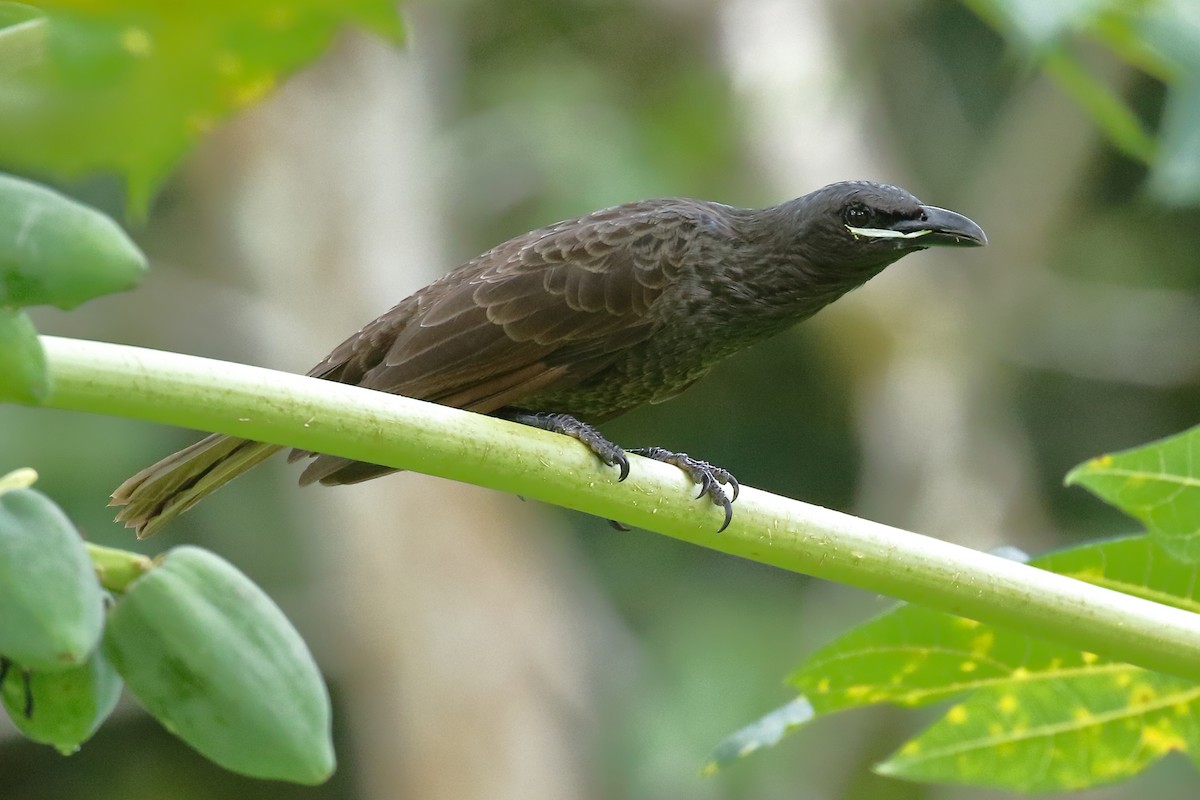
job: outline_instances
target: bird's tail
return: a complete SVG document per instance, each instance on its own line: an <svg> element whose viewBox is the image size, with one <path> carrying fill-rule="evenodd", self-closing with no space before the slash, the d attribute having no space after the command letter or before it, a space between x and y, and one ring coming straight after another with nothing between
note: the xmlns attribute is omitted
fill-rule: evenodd
<svg viewBox="0 0 1200 800"><path fill-rule="evenodd" d="M151 536L168 522L226 483L257 465L282 448L278 446L218 434L214 434L149 466L126 480L113 492L110 506L124 506L115 519L134 529L139 539Z"/></svg>

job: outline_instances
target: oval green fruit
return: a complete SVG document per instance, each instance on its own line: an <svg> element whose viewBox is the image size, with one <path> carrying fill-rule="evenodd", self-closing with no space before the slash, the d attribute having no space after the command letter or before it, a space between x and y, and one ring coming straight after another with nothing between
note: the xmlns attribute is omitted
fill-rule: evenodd
<svg viewBox="0 0 1200 800"><path fill-rule="evenodd" d="M0 175L0 306L20 307L44 304L70 309L94 297L131 288L139 282L147 269L146 258L118 224L102 213L43 186L7 175Z"/></svg>
<svg viewBox="0 0 1200 800"><path fill-rule="evenodd" d="M163 725L208 758L226 768L246 775L311 784L324 782L334 770L329 697L319 671L304 642L280 610L261 589L226 561L206 550L187 546L171 549L159 565L133 582L109 613L103 649L135 697Z"/></svg>
<svg viewBox="0 0 1200 800"><path fill-rule="evenodd" d="M56 504L32 488L17 488L0 493L0 654L34 671L59 671L83 664L99 642L103 627L104 613L101 588L84 545L72 523Z"/></svg>
<svg viewBox="0 0 1200 800"><path fill-rule="evenodd" d="M10 670L1 690L3 704L16 727L27 737L37 742L51 745L65 755L73 754L96 730L112 711L120 697L122 682L116 671L98 649L83 665L60 672L33 672L29 678L29 692L32 698L32 711L28 717L24 714L26 705L26 683L17 664Z"/></svg>
<svg viewBox="0 0 1200 800"><path fill-rule="evenodd" d="M46 398L49 390L49 378L46 368L45 356L35 327L24 311L8 308L0 308L0 401L9 401L30 404L38 404Z"/></svg>

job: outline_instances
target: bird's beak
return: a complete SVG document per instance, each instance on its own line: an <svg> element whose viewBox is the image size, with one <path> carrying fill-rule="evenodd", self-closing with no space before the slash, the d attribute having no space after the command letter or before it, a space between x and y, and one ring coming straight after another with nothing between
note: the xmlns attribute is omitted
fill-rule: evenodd
<svg viewBox="0 0 1200 800"><path fill-rule="evenodd" d="M901 221L889 227L906 238L919 238L919 245L924 246L982 246L987 244L987 236L980 226L966 216L938 207L922 205L923 218Z"/></svg>

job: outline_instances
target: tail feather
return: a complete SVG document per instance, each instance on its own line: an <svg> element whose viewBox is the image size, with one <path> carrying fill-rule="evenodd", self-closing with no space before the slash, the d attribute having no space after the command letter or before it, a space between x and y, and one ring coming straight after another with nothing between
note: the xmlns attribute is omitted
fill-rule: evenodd
<svg viewBox="0 0 1200 800"><path fill-rule="evenodd" d="M300 486L307 486L316 482L326 486L345 485L358 483L398 471L394 468L322 454L301 453L301 457L305 456L312 457L312 461L303 471L299 480Z"/></svg>
<svg viewBox="0 0 1200 800"><path fill-rule="evenodd" d="M139 539L149 537L168 522L226 483L257 465L282 448L278 446L218 434L214 434L146 468L128 479L113 492L110 506L124 506L115 519L134 529Z"/></svg>

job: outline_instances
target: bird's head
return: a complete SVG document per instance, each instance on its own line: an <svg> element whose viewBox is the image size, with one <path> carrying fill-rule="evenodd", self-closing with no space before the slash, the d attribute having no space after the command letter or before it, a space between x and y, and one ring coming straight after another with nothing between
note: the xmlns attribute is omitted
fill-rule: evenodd
<svg viewBox="0 0 1200 800"><path fill-rule="evenodd" d="M987 243L986 235L979 225L961 214L934 206L924 205L908 191L894 186L869 182L843 182L829 185L783 206L793 217L794 245L801 249L805 258L812 263L831 270L874 273L908 253L934 246L981 246Z"/></svg>

